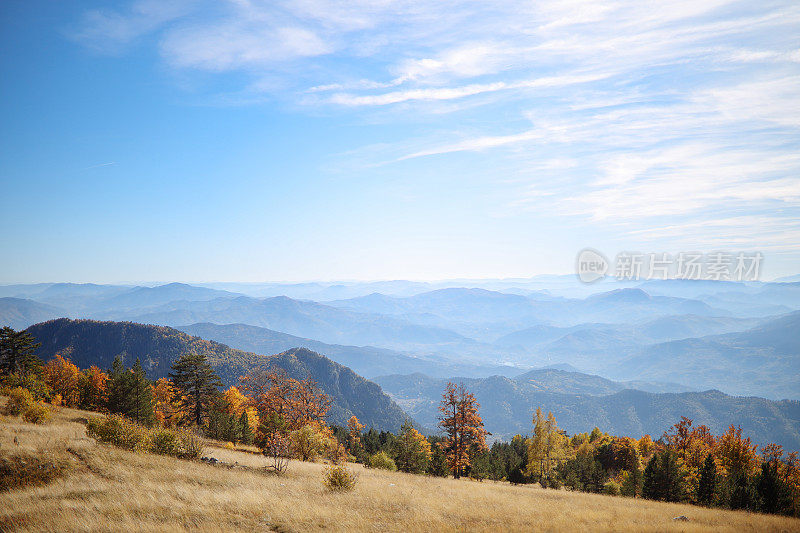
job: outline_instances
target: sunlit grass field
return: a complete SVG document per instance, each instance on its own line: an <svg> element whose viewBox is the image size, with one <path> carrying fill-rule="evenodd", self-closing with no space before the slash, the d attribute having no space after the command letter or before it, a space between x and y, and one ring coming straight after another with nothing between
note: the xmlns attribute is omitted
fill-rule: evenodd
<svg viewBox="0 0 800 533"><path fill-rule="evenodd" d="M45 485L0 492L0 530L5 531L270 531L304 531L324 529L347 531L485 531L800 531L800 520L779 517L648 501L488 482L436 478L366 469L358 465L348 465L359 474L359 483L351 493L331 493L321 484L325 465L292 461L285 476L262 472L266 459L256 454L210 446L204 455L240 465L232 468L126 451L87 438L82 420L95 414L61 407L46 426L28 424L13 416L0 420L0 453L7 455L33 455L43 453L66 466L62 475ZM672 520L683 514L689 521Z"/></svg>

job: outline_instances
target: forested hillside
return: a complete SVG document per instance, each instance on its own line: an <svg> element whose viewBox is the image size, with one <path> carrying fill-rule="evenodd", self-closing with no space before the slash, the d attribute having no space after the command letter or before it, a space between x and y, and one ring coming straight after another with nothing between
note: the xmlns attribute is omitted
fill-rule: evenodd
<svg viewBox="0 0 800 533"><path fill-rule="evenodd" d="M237 385L240 377L258 366L273 365L285 369L292 376L302 380L310 375L333 400L329 418L331 423L344 424L354 414L365 423L380 429L395 430L404 422L406 415L378 386L345 367L309 350L292 350L275 356L261 355L234 349L222 344L192 336L168 327L122 322L101 322L89 320L57 319L31 326L27 331L42 345L36 353L46 361L61 352L82 369L95 364L103 369L109 369L118 355L128 367L139 358L150 379L166 378L173 362L183 353L197 353L205 356L226 385Z"/></svg>

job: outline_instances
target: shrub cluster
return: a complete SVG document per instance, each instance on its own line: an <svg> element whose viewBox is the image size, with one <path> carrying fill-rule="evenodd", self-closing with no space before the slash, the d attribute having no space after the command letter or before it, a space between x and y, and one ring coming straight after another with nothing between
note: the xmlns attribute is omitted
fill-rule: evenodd
<svg viewBox="0 0 800 533"><path fill-rule="evenodd" d="M369 468L374 468L383 469L391 471L396 471L397 467L395 462L385 451L381 451L374 454L369 457L368 464Z"/></svg>
<svg viewBox="0 0 800 533"><path fill-rule="evenodd" d="M358 479L358 476L343 465L334 465L329 466L325 471L323 481L324 485L331 491L349 491L353 489L357 483Z"/></svg>
<svg viewBox="0 0 800 533"><path fill-rule="evenodd" d="M189 431L164 428L150 429L118 415L108 415L104 417L91 418L87 423L87 433L98 440L110 443L128 450L142 451L188 459L199 459L204 451L201 439Z"/></svg>
<svg viewBox="0 0 800 533"><path fill-rule="evenodd" d="M40 401L35 400L30 391L21 387L16 387L11 389L4 389L2 393L9 397L4 410L4 414L15 416L22 416L25 421L38 424L46 422L50 416L50 410Z"/></svg>
<svg viewBox="0 0 800 533"><path fill-rule="evenodd" d="M299 430L293 431L288 435L289 450L292 457L305 461L316 461L321 457L333 463L339 463L347 459L346 451L334 436L330 428L317 422L313 422L303 426Z"/></svg>

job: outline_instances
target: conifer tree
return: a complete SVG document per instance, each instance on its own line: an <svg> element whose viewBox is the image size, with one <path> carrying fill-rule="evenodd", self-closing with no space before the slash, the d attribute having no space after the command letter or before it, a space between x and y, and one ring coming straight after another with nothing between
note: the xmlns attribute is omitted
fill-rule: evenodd
<svg viewBox="0 0 800 533"><path fill-rule="evenodd" d="M648 462L644 470L642 496L648 499L658 499L661 492L659 485L659 481L657 472L658 468L658 459L657 454L654 454Z"/></svg>
<svg viewBox="0 0 800 533"><path fill-rule="evenodd" d="M241 414L238 423L239 439L242 443L247 444L252 444L254 436L251 428L249 422L248 415L245 409Z"/></svg>
<svg viewBox="0 0 800 533"><path fill-rule="evenodd" d="M738 510L752 510L755 506L755 496L749 476L742 471L735 471L728 477L728 481L730 488L730 500L729 504L731 509Z"/></svg>
<svg viewBox="0 0 800 533"><path fill-rule="evenodd" d="M26 375L32 372L38 371L42 365L41 359L35 355L35 350L39 348L42 344L36 342L32 335L24 331L16 331L12 328L7 326L0 329L0 374L13 374Z"/></svg>
<svg viewBox="0 0 800 533"><path fill-rule="evenodd" d="M229 441L236 444L238 440L238 419L229 412L229 405L221 396L214 398L208 409L207 422L205 433L208 437L219 440Z"/></svg>
<svg viewBox="0 0 800 533"><path fill-rule="evenodd" d="M678 502L686 499L686 491L685 474L681 471L674 453L669 450L665 450L659 454L654 454L645 470L642 494L644 498L673 502Z"/></svg>
<svg viewBox="0 0 800 533"><path fill-rule="evenodd" d="M698 503L705 505L711 505L715 497L717 485L717 467L714 459L713 454L709 453L706 457L700 472L700 476L698 485L697 496Z"/></svg>
<svg viewBox="0 0 800 533"><path fill-rule="evenodd" d="M755 487L757 495L758 510L767 513L788 513L791 509L791 494L788 486L781 477L778 472L778 460L762 462L761 470Z"/></svg>
<svg viewBox="0 0 800 533"><path fill-rule="evenodd" d="M112 368L109 374L107 387L108 393L108 408L113 413L121 414L137 422L151 427L155 423L154 400L153 387L147 379L143 368L138 358L131 369L125 369L119 357L114 360Z"/></svg>
<svg viewBox="0 0 800 533"><path fill-rule="evenodd" d="M214 372L204 355L193 353L189 353L181 356L172 366L169 375L175 389L175 403L182 416L182 423L201 426L207 417L210 406L219 393L218 388L222 386L220 379Z"/></svg>

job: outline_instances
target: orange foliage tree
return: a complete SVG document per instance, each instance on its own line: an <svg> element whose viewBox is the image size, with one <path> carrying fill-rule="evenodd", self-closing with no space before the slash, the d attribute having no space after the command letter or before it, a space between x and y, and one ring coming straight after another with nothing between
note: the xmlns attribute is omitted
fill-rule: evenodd
<svg viewBox="0 0 800 533"><path fill-rule="evenodd" d="M361 432L365 426L361 424L357 417L354 415L348 420L349 439L350 447L351 451L355 450L360 447L361 443Z"/></svg>
<svg viewBox="0 0 800 533"><path fill-rule="evenodd" d="M653 453L655 448L655 444L649 434L644 434L638 441L637 447L639 452L643 458L649 458Z"/></svg>
<svg viewBox="0 0 800 533"><path fill-rule="evenodd" d="M107 390L107 384L108 376L96 366L92 365L80 374L79 378L80 400L80 404L83 409L95 411L101 411L105 410L108 399Z"/></svg>
<svg viewBox="0 0 800 533"><path fill-rule="evenodd" d="M43 367L43 380L52 390L55 398L60 398L61 402L57 400L53 403L62 403L71 407L77 407L80 402L79 378L80 374L78 367L71 362L68 358L64 358L61 354L56 354L56 356Z"/></svg>
<svg viewBox="0 0 800 533"><path fill-rule="evenodd" d="M470 451L486 450L485 437L488 433L483 429L483 422L478 412L479 405L474 396L465 389L463 385L457 386L449 381L446 387L439 409L440 413L439 425L445 432L447 436L441 444L446 456L450 468L455 478L459 478L471 464Z"/></svg>
<svg viewBox="0 0 800 533"><path fill-rule="evenodd" d="M260 420L280 418L287 431L296 430L312 422L318 422L323 423L331 402L329 397L321 391L315 381L309 378L299 381L292 378L283 369L259 369L241 378L242 389L252 405L256 408Z"/></svg>
<svg viewBox="0 0 800 533"><path fill-rule="evenodd" d="M291 454L293 448L301 448L303 457L314 456L307 451L315 448L310 443L329 442L325 417L330 407L330 398L320 390L316 383L310 378L298 381L292 378L282 369L263 368L254 370L241 378L241 388L248 400L248 404L257 411L259 423L257 434L257 441L265 454L273 460L273 468L279 471L285 470L286 464L283 459Z"/></svg>

